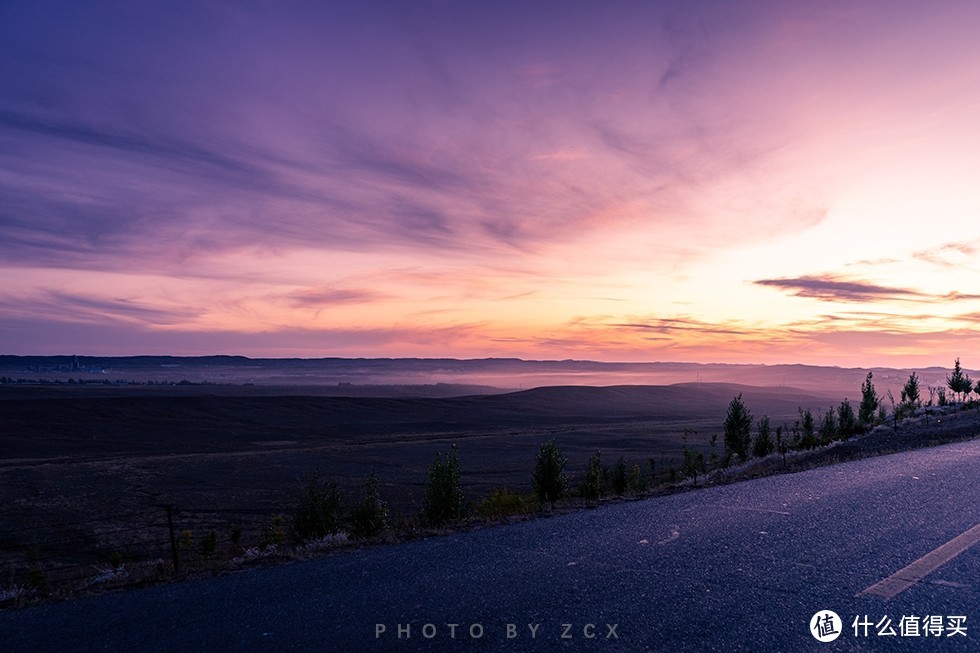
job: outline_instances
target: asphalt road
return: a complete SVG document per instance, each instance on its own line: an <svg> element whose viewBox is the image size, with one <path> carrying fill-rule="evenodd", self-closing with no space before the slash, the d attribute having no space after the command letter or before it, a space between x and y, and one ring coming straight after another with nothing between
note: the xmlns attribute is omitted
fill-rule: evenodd
<svg viewBox="0 0 980 653"><path fill-rule="evenodd" d="M526 651L571 650L622 651L781 651L980 650L980 545L970 546L980 535L980 439L682 494L605 506L600 509L392 546L346 553L314 561L28 609L0 611L0 649L15 651L286 651L408 651L423 650ZM841 635L831 643L818 642L809 631L810 619L821 610L834 610L842 619ZM901 636L903 616L907 633L938 616L943 636ZM919 582L883 581L911 564L903 576ZM956 634L956 622L965 627L966 637Z"/></svg>

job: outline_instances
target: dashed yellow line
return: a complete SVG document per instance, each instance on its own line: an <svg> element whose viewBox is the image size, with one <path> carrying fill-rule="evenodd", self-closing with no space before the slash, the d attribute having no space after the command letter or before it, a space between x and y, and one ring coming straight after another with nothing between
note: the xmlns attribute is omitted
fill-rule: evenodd
<svg viewBox="0 0 980 653"><path fill-rule="evenodd" d="M890 599L917 583L934 571L980 541L980 524L978 524L888 577L862 591L858 596L871 595Z"/></svg>

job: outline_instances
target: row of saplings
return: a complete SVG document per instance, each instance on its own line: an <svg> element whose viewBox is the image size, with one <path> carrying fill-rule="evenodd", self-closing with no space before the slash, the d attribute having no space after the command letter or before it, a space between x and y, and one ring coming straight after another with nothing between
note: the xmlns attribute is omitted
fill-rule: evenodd
<svg viewBox="0 0 980 653"><path fill-rule="evenodd" d="M435 527L458 521L472 514L488 517L533 513L546 503L550 504L574 494L585 500L597 500L608 494L619 496L644 494L658 481L654 459L649 459L646 471L638 465L631 465L621 456L613 467L603 467L599 451L590 458L583 479L575 492L570 491L570 477L565 471L567 460L553 440L538 450L532 477L533 494L523 494L503 488L496 490L474 507L466 501L460 483L460 468L454 445L446 456L437 454L428 472L420 519L423 525ZM847 399L826 411L818 423L811 409L799 409L799 417L791 427L772 426L768 415L754 421L740 394L731 401L724 424L725 456L719 457L713 452L707 461L704 454L688 446L686 432L680 469L665 463L661 480L670 484L686 477L696 480L710 468L727 467L736 457L740 460L812 448L862 433L889 419L883 398L875 391L873 373L869 372L861 388L861 400L856 411ZM357 539L376 536L391 525L391 512L378 493L378 480L373 471L366 481L359 501L345 511L336 484L322 481L315 472L306 484L292 521L292 536L299 542L315 540L344 531ZM895 402L889 390L887 395L892 405L892 418L895 422L911 415L922 406L919 378L913 371L902 389L900 402ZM946 384L953 395L965 401L973 391L980 395L980 381L974 386L956 358L955 367ZM930 398L926 406L947 404L950 400L945 387L928 387ZM710 440L711 450L716 446L716 436Z"/></svg>
<svg viewBox="0 0 980 653"><path fill-rule="evenodd" d="M864 433L870 429L889 420L889 415L882 396L877 393L873 383L873 373L869 372L861 388L861 399L857 412L846 398L836 407L829 407L818 424L811 409L799 409L799 417L791 427L780 426L773 429L768 416L764 416L756 422L756 431L754 437L752 431L753 420L739 393L730 403L724 426L724 442L727 455L721 462L726 466L734 455L743 461L751 457L763 457L775 452L785 455L788 450L809 449ZM963 370L957 357L952 373L946 378L946 386L928 387L929 399L924 406L944 406L955 400L972 403L971 393L980 394L980 380L975 384ZM890 390L887 395L892 407L890 419L897 428L898 421L913 415L923 406L920 381L916 373L912 372L902 388L900 401L896 402ZM706 465L698 453L692 469L703 471ZM685 446L685 469L692 467L690 459L695 454Z"/></svg>
<svg viewBox="0 0 980 653"><path fill-rule="evenodd" d="M565 470L567 460L553 440L543 444L537 454L532 477L533 494L524 494L504 488L495 490L474 506L466 500L460 482L460 468L455 446L444 456L438 453L428 470L426 487L418 522L425 526L437 527L459 521L469 516L498 517L536 512L543 506L574 495L587 500L597 500L608 495L620 496L644 494L655 481L656 462L650 458L647 472L638 465L629 465L622 455L613 466L603 466L600 452L596 452L590 459L581 483L574 492L571 488L571 478ZM379 534L391 525L391 512L379 494L377 476L372 472L366 481L360 499L349 509L345 509L337 484L322 480L315 471L304 485L291 525L293 539L299 542L313 541L342 532L356 538L369 538ZM677 481L682 474L671 465L665 465L666 481Z"/></svg>

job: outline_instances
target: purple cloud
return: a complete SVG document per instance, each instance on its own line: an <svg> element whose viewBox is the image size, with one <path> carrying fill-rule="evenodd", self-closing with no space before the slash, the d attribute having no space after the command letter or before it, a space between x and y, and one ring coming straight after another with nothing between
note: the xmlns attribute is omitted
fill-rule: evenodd
<svg viewBox="0 0 980 653"><path fill-rule="evenodd" d="M849 280L827 275L823 276L808 276L792 278L754 280L754 284L780 289L796 296L813 298L826 301L861 302L889 300L921 300L931 296L915 290L883 286L863 281Z"/></svg>

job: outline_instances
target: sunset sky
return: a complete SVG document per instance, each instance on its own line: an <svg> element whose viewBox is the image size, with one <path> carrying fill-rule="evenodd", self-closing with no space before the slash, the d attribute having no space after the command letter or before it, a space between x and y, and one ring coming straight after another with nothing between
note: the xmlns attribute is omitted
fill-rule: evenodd
<svg viewBox="0 0 980 653"><path fill-rule="evenodd" d="M0 3L0 354L473 357L916 366L980 363L980 2L500 1L285 2L136 0L39 2Z"/></svg>

